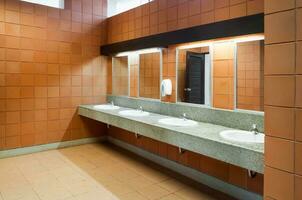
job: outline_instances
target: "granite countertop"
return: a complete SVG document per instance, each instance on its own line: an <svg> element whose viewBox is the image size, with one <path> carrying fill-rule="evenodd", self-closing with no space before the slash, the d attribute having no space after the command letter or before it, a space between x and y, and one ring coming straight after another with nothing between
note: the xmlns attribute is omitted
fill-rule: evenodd
<svg viewBox="0 0 302 200"><path fill-rule="evenodd" d="M124 110L129 110L129 108L122 107L117 110L104 110L94 109L92 105L81 105L79 108L79 115L83 116L115 126L158 140L192 151L235 165L261 173L263 173L264 144L243 143L230 141L223 139L218 133L224 130L231 130L232 128L222 126L208 123L198 122L198 125L191 127L181 127L165 125L158 122L159 119L170 117L170 116L153 113L145 117L131 117L118 115L118 112Z"/></svg>

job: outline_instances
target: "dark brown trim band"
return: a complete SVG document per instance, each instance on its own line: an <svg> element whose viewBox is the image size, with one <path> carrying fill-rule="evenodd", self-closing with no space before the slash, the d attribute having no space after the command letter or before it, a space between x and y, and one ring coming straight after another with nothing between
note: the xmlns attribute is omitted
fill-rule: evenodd
<svg viewBox="0 0 302 200"><path fill-rule="evenodd" d="M229 37L251 34L264 33L264 14L259 14L238 18L232 19L214 23L203 25L193 27L154 35L144 37L125 41L106 45L101 46L101 54L109 56L120 52L131 51L142 49L157 47L166 47L172 45L190 42Z"/></svg>

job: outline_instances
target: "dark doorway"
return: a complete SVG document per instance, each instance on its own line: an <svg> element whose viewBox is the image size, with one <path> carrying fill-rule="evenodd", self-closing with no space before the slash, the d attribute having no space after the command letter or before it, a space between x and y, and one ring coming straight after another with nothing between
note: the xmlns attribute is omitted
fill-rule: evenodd
<svg viewBox="0 0 302 200"><path fill-rule="evenodd" d="M205 104L205 53L187 52L186 57L186 73L185 90L185 102L190 103L201 104Z"/></svg>

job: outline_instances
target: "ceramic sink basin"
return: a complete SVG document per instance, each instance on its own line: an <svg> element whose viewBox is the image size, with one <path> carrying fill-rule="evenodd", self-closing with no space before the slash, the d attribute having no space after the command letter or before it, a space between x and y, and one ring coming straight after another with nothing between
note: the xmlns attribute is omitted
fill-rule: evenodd
<svg viewBox="0 0 302 200"><path fill-rule="evenodd" d="M116 106L109 104L104 104L100 105L96 105L93 107L94 109L105 110L117 110L121 107L117 106Z"/></svg>
<svg viewBox="0 0 302 200"><path fill-rule="evenodd" d="M220 136L225 139L231 141L237 142L252 143L264 143L264 134L262 133L254 134L253 132L240 130L228 130L220 132Z"/></svg>
<svg viewBox="0 0 302 200"><path fill-rule="evenodd" d="M160 119L158 122L165 125L175 126L184 127L196 126L198 123L195 121L186 119L176 118L162 118L164 119Z"/></svg>
<svg viewBox="0 0 302 200"><path fill-rule="evenodd" d="M142 117L150 115L149 114L149 112L147 112L139 110L122 110L124 111L120 111L119 114L122 116L138 117Z"/></svg>

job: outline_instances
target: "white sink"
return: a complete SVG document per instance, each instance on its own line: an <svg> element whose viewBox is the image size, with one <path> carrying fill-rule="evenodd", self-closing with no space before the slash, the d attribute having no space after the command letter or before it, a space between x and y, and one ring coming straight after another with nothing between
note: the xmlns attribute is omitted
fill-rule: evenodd
<svg viewBox="0 0 302 200"><path fill-rule="evenodd" d="M264 143L264 134L262 133L254 134L253 132L240 130L228 130L220 132L220 136L225 139L230 141L248 143Z"/></svg>
<svg viewBox="0 0 302 200"><path fill-rule="evenodd" d="M140 117L149 116L149 112L147 112L139 110L122 110L124 111L120 111L119 114L123 116L138 117Z"/></svg>
<svg viewBox="0 0 302 200"><path fill-rule="evenodd" d="M96 105L92 107L95 109L106 110L117 110L121 107L117 106L116 106L109 104L104 104L100 105Z"/></svg>
<svg viewBox="0 0 302 200"><path fill-rule="evenodd" d="M158 122L165 125L176 126L185 127L196 126L198 123L195 121L186 119L176 118L162 118L164 119L160 119Z"/></svg>

